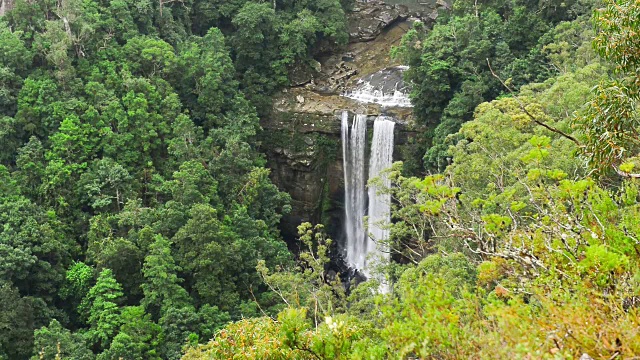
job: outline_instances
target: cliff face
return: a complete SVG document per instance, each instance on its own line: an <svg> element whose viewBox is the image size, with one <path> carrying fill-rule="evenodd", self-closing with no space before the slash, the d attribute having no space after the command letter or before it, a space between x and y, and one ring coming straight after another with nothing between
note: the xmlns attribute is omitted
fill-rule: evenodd
<svg viewBox="0 0 640 360"><path fill-rule="evenodd" d="M340 129L342 109L349 110L351 117L355 114L348 108L337 107L326 113L288 112L280 112L268 122L264 122L263 147L266 152L269 166L272 170L272 180L281 190L290 194L292 199L292 212L282 220L281 228L286 239L296 238L297 226L302 222L323 223L334 238L339 235L343 214L344 182L344 172ZM410 114L394 114L394 119L408 122L396 122L394 160L403 160L402 147L407 146L419 132L412 126ZM380 112L372 111L368 113L368 135L372 134L373 122ZM331 106L330 99L323 104Z"/></svg>
<svg viewBox="0 0 640 360"><path fill-rule="evenodd" d="M387 5L381 2L371 1L357 4L349 19L351 42L343 52L322 57L318 63L296 73L293 82L296 86L286 89L275 97L271 116L261 122L264 129L262 147L267 155L268 165L272 170L272 180L282 190L291 194L293 212L283 219L282 230L285 238L292 239L296 237L296 228L301 222L324 223L335 240L340 233L340 227L343 214L344 172L342 161L341 130L340 124L342 111L346 110L353 114L367 114L370 126L379 114L391 115L397 121L394 160L402 160L403 149L420 131L414 127L410 108L384 108L377 104L369 104L356 101L340 95L357 87L359 80L397 64L389 58L391 47L399 44L402 37L410 28L416 14L411 14L404 5ZM421 17L423 21L435 18L436 3Z"/></svg>

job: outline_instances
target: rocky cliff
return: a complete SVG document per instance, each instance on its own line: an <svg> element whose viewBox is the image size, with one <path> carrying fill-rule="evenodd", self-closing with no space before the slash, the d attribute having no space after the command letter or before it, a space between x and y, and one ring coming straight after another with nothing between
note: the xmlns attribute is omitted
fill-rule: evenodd
<svg viewBox="0 0 640 360"><path fill-rule="evenodd" d="M411 28L411 22L419 18L427 22L435 18L437 7L444 5L434 3L419 13L411 12L403 5L388 5L379 1L370 1L366 3L357 3L349 17L350 42L344 51L318 58L319 62L304 69L297 69L292 76L294 86L284 90L275 98L271 115L261 122L264 129L262 146L266 153L274 184L292 196L292 213L283 219L282 228L284 237L290 239L295 238L297 225L304 221L326 224L334 238L338 236L343 212L343 195L344 191L340 123L342 111L346 110L352 113L367 114L371 125L374 119L380 114L391 115L397 121L395 160L403 160L403 146L410 144L419 131L413 124L411 108L386 107L373 103L364 103L342 96L351 89L355 89L361 79L396 65L389 55L392 46L398 45L402 37Z"/></svg>

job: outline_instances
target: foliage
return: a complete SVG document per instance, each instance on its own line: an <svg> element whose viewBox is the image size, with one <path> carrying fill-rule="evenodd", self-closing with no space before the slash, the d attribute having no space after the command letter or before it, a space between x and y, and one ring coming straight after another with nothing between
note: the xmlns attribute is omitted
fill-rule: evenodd
<svg viewBox="0 0 640 360"><path fill-rule="evenodd" d="M332 279L327 276L326 270L330 261L329 252L332 240L325 237L322 224L314 227L308 223L303 223L298 227L299 239L304 250L300 253L295 268L286 268L278 267L274 273L268 269L264 261L258 261L257 270L271 290L281 298L285 304L291 307L303 307L314 310L309 314L317 325L323 317L332 315L343 306L345 295L339 277Z"/></svg>
<svg viewBox="0 0 640 360"><path fill-rule="evenodd" d="M44 351L44 357L159 358L178 358L186 339L206 341L233 316L236 320L254 297L272 305L267 288L254 268L260 258L270 266L289 263L291 257L276 228L282 214L289 210L289 197L272 184L255 139L260 130L257 108L268 103L270 94L288 83L288 70L312 60L316 43L344 44L346 37L345 17L340 1L277 2L275 9L248 0L214 3L197 0L144 2L76 0L60 2L17 0L0 22L0 200L0 279L4 294L14 305L1 313L2 327L0 358L27 359ZM249 53L271 57L253 77L246 77ZM272 29L260 24L251 27L255 4L272 18ZM231 46L260 28L269 39L265 42L241 42L242 47ZM199 224L205 215L211 215L210 223ZM85 340L90 354L80 351ZM206 231L220 229L214 236Z"/></svg>
<svg viewBox="0 0 640 360"><path fill-rule="evenodd" d="M264 269L266 282L285 297L290 306L280 312L277 319L235 322L219 332L211 343L187 350L185 359L222 358L241 353L249 358L403 358L564 359L586 357L604 359L633 357L638 351L638 292L640 285L639 229L637 219L640 201L634 168L638 165L631 141L623 147L632 152L623 156L609 150L620 143L598 143L604 137L628 133L635 112L632 101L626 110L603 95L597 83L609 81L609 67L595 59L587 47L589 35L583 19L560 23L537 44L557 72L556 76L531 85L516 78L504 80L519 87L509 96L471 106L473 119L447 129L441 149L450 158L444 172L420 178L404 175L402 162L385 172L392 185L384 190L393 198L389 245L395 262L381 269L394 281L389 293L375 293L375 280L359 285L343 298L334 290L333 301L341 300L325 323L308 323L318 303L298 301L318 293L313 277L303 286L297 285L309 268L271 273ZM595 43L602 56L618 62L614 81L634 83L632 56L635 39L627 38L637 24L633 2L616 2L595 13L599 28ZM418 111L431 111L443 127L449 113L429 100L446 102L449 88L436 80L441 75L444 83L459 52L475 50L483 44L478 38L475 43L461 43L457 54L444 54L436 66L437 44L419 57L431 66L413 70L423 75L411 75L435 85L415 90L433 93L416 103ZM454 15L466 7L467 23L453 15L445 24L469 24L483 19L483 29L490 29L490 7L496 23L507 12L511 21L535 21L536 16L559 19L545 7L555 3L545 3L537 14L525 20L519 10L497 1L479 5L461 1L454 4ZM349 329L340 351L323 353L313 346L319 342L334 350L335 341L326 330ZM458 43L472 26L441 28L436 27L430 34L451 34ZM538 39L521 39L508 45L526 53ZM624 178L594 177L595 170L612 167ZM413 32L406 38L415 40L419 50L430 41ZM464 104L465 97L456 93L448 104ZM626 102L632 95L620 93L616 98ZM370 184L382 186L380 179L371 179ZM583 6L576 2L554 6ZM604 120L603 114L621 121ZM504 65L494 64L495 68L506 71Z"/></svg>
<svg viewBox="0 0 640 360"><path fill-rule="evenodd" d="M63 328L61 324L56 320L52 320L50 324L35 331L34 338L34 348L37 354L32 357L33 360L40 359L52 360L57 359L67 359L90 360L96 358L80 334L71 333L68 329Z"/></svg>
<svg viewBox="0 0 640 360"><path fill-rule="evenodd" d="M393 53L408 65L416 120L422 125L427 169L441 172L410 178L399 162L387 171L393 201L389 243L393 261L364 283L337 272L335 248L321 226L300 226L300 252L290 253L277 227L291 200L271 182L261 145L306 149L305 138L270 139L261 135L260 122L272 107L270 95L288 84L289 74L316 61L329 46L337 50L349 40L344 14L353 4L346 0L246 1L161 0L156 2L73 0L59 2L18 0L0 22L0 259L0 359L154 359L249 358L261 359L506 358L629 358L639 353L640 224L636 121L638 96L638 1L607 1L590 17L595 1L458 0L440 14L432 29L417 21ZM336 159L339 147L323 135L312 135L321 167ZM380 292L378 274L390 280L389 292Z"/></svg>
<svg viewBox="0 0 640 360"><path fill-rule="evenodd" d="M425 166L428 170L443 170L447 165L447 136L456 133L464 122L471 120L476 106L485 101L493 100L506 91L502 84L494 77L494 72L516 89L530 82L542 81L574 65L574 54L593 57L583 44L588 43L590 32L588 18L592 4L588 1L562 2L558 1L532 2L527 1L485 2L455 1L452 13L441 13L432 30L427 29L420 21L405 35L400 46L394 50L394 54L410 66L405 76L414 84L411 96L417 120L428 127L427 142L429 148L424 158Z"/></svg>
<svg viewBox="0 0 640 360"><path fill-rule="evenodd" d="M613 168L620 172L619 166L631 162L637 156L638 148L635 131L637 116L638 91L640 83L638 49L640 45L633 34L640 28L637 20L640 10L639 3L632 1L605 1L602 8L595 12L594 17L596 28L596 36L593 43L594 48L601 57L611 62L614 67L614 74L609 78L602 81L595 89L595 93L588 106L577 120L584 133L584 143L583 153L589 158L591 166L605 173Z"/></svg>
<svg viewBox="0 0 640 360"><path fill-rule="evenodd" d="M119 303L123 295L120 284L117 283L110 269L105 269L100 272L95 285L89 291L80 306L80 310L84 313L87 318L87 323L91 326L86 334L87 340L92 344L104 349L108 347L122 321L120 314Z"/></svg>
<svg viewBox="0 0 640 360"><path fill-rule="evenodd" d="M359 338L363 331L354 325L352 321L345 323L345 317L336 318L326 317L325 322L314 330L306 318L306 313L304 309L289 308L279 313L277 322L270 318L261 318L246 320L236 323L217 333L215 338L209 343L195 348L188 349L182 359L191 360L207 358L214 359L232 359L236 358L247 359L341 359L350 358L351 350L362 348Z"/></svg>
<svg viewBox="0 0 640 360"><path fill-rule="evenodd" d="M3 280L0 283L0 301L2 301L3 307L0 313L0 358L10 359L24 357L25 354L29 354L33 344L33 339L32 332L36 325L36 320L34 317L34 311L37 307L37 304L29 298L21 297L19 291L10 283Z"/></svg>
<svg viewBox="0 0 640 360"><path fill-rule="evenodd" d="M174 307L179 308L189 305L190 300L188 294L180 285L181 280L177 276L177 271L181 269L176 266L170 252L170 244L165 238L160 235L156 235L154 243L151 245L142 270L146 281L142 286L144 297L141 303L147 310L151 314L158 318L170 308Z"/></svg>

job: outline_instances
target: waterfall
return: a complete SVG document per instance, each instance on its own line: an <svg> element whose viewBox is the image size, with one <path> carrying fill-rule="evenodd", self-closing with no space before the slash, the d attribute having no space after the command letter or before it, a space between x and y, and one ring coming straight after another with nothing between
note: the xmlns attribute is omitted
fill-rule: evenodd
<svg viewBox="0 0 640 360"><path fill-rule="evenodd" d="M369 260L374 261L386 262L389 258L389 251L384 242L389 239L389 230L384 228L390 221L390 212L391 198L389 193L379 193L377 186L369 186L368 193L369 202L368 213L368 232L370 236L367 236L367 248ZM381 177L383 188L390 188L390 181L387 176L381 174L382 171L391 167L393 159L394 139L394 122L385 117L381 116L374 121L374 129L371 150L369 170L369 180L377 177ZM367 271L370 266L366 266L364 270ZM379 280L384 284L383 278Z"/></svg>
<svg viewBox="0 0 640 360"><path fill-rule="evenodd" d="M345 110L342 114L341 130L342 136L345 189L345 226L346 240L344 250L347 263L352 267L361 271L365 276L370 277L371 261L379 261L386 262L388 258L388 251L383 243L389 236L388 230L384 229L380 224L388 224L390 220L390 194L378 194L376 187L370 187L367 194L365 187L367 179L379 177L382 170L391 167L394 144L394 122L383 116L378 117L374 123L374 129L369 160L369 171L367 176L365 165L366 131L366 115L356 115L350 125L348 114ZM369 237L364 226L364 220L367 197L369 202L368 211L369 220L368 226ZM389 180L383 176L383 185L390 186ZM386 287L382 286L380 291L386 291Z"/></svg>
<svg viewBox="0 0 640 360"><path fill-rule="evenodd" d="M342 115L341 129L343 150L343 161L345 185L345 223L346 243L345 250L346 260L349 265L357 269L364 269L367 251L366 247L367 243L363 220L365 213L365 186L366 182L365 175L365 150L367 141L366 136L366 115L356 115L350 127L348 112L344 111Z"/></svg>
<svg viewBox="0 0 640 360"><path fill-rule="evenodd" d="M358 270L367 277L372 277L376 263L389 263L389 250L386 245L390 231L384 228L390 223L391 198L389 194L380 194L375 185L366 190L367 179L381 178L381 185L388 188L390 181L379 173L392 166L394 143L394 130L395 122L389 117L379 116L374 122L370 155L367 162L365 155L367 144L366 115L356 115L350 124L348 111L343 111L341 125L345 190L345 240L343 250L347 265ZM360 78L355 85L340 95L362 104L376 104L381 110L387 107L397 108L412 107L410 96L411 90L410 85L404 82L403 73L410 68L404 66L392 66ZM383 278L379 278L381 284L379 292L387 292L388 288ZM364 216L368 214L368 222L365 228Z"/></svg>

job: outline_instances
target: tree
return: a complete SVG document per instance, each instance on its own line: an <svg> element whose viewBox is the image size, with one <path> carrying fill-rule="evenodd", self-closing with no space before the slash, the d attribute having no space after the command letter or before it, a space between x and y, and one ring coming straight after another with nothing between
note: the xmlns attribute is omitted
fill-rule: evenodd
<svg viewBox="0 0 640 360"><path fill-rule="evenodd" d="M59 290L59 298L64 301L64 307L70 319L70 323L75 324L81 323L79 314L77 308L88 293L95 279L95 269L82 262L78 262L74 261L66 272L66 280Z"/></svg>
<svg viewBox="0 0 640 360"><path fill-rule="evenodd" d="M173 71L177 60L173 47L165 41L148 37L139 36L128 40L126 45L122 48L131 66L133 73L139 75L144 75L149 78L156 76L165 76Z"/></svg>
<svg viewBox="0 0 640 360"><path fill-rule="evenodd" d="M187 307L177 308L172 307L167 310L159 321L162 331L159 339L160 347L160 352L164 358L171 359L177 359L181 357L183 347L190 342L197 341L197 324L200 319L192 305Z"/></svg>
<svg viewBox="0 0 640 360"><path fill-rule="evenodd" d="M126 201L126 197L130 191L130 184L131 177L128 171L121 165L109 158L104 158L99 160L95 160L89 167L88 171L81 175L79 181L78 186L85 191L88 204L96 211L104 211L112 207L118 213Z"/></svg>
<svg viewBox="0 0 640 360"><path fill-rule="evenodd" d="M91 351L86 343L85 339L80 334L72 333L61 325L58 321L54 319L46 326L36 330L34 333L34 355L30 358L34 360L90 360L95 359L95 355Z"/></svg>
<svg viewBox="0 0 640 360"><path fill-rule="evenodd" d="M56 79L64 86L71 80L75 74L75 69L72 62L71 49L73 45L73 39L68 26L68 22L66 23L62 20L47 20L45 23L45 32L36 35L37 48L46 60L49 66L54 70L53 73Z"/></svg>
<svg viewBox="0 0 640 360"><path fill-rule="evenodd" d="M459 356L469 341L470 331L464 327L472 314L465 299L467 290L473 283L476 268L461 254L455 254L445 257L434 255L426 258L415 268L408 269L403 273L394 290L395 295L389 302L380 304L378 309L382 314L380 321L386 324L380 334L381 341L390 345L389 354L394 354L400 357L415 356L426 358L432 357L453 358Z"/></svg>
<svg viewBox="0 0 640 360"><path fill-rule="evenodd" d="M345 294L339 277L332 279L328 278L325 270L330 260L329 255L332 240L326 238L321 225L313 227L308 223L303 223L298 227L299 239L304 249L301 253L296 267L292 269L278 267L278 271L273 272L268 269L264 261L258 261L257 269L270 290L276 293L288 307L305 308L313 320L316 327L324 317L334 315L344 306Z"/></svg>
<svg viewBox="0 0 640 360"><path fill-rule="evenodd" d="M260 94L272 94L274 90L287 83L287 71L283 64L279 62L278 47L273 45L278 44L279 20L274 9L267 3L261 3L247 2L234 17L232 22L237 30L230 41L234 49L236 69L241 76L242 88L250 100L255 104L258 109L267 109L269 98Z"/></svg>
<svg viewBox="0 0 640 360"><path fill-rule="evenodd" d="M0 119L4 116L14 117L17 107L17 96L21 87L23 79L27 74L31 64L33 55L20 38L20 33L12 32L4 21L0 21L0 65L0 95Z"/></svg>
<svg viewBox="0 0 640 360"><path fill-rule="evenodd" d="M604 1L604 7L595 12L596 36L593 44L598 54L614 66L615 76L603 82L595 89L594 96L586 110L578 120L578 124L583 127L585 145L582 151L590 160L590 164L599 171L604 173L612 168L620 175L625 176L640 177L640 175L631 174L635 165L634 161L640 150L636 135L637 105L639 100L640 78L638 71L640 45L634 35L640 27L636 20L640 12L640 5L634 1Z"/></svg>
<svg viewBox="0 0 640 360"><path fill-rule="evenodd" d="M40 187L43 181L45 167L46 163L44 157L45 150L41 141L36 137L32 135L27 143L18 150L16 160L16 169L12 175L21 185L22 192L34 199L41 200L41 191Z"/></svg>
<svg viewBox="0 0 640 360"><path fill-rule="evenodd" d="M161 359L158 350L159 345L158 338L161 330L159 325L153 322L150 315L144 311L143 306L130 306L122 308L121 319L121 325L117 335L114 338L109 348L97 356L97 360L135 360L139 359L150 360L157 360Z"/></svg>
<svg viewBox="0 0 640 360"><path fill-rule="evenodd" d="M90 327L85 336L92 345L97 348L104 349L108 348L112 340L115 336L122 323L121 312L119 304L123 295L121 286L115 279L110 269L105 269L100 272L95 285L91 288L80 306L80 310L86 317L87 323Z"/></svg>
<svg viewBox="0 0 640 360"><path fill-rule="evenodd" d="M177 272L181 270L175 263L171 253L171 243L161 235L155 235L154 242L149 248L149 252L145 259L144 265L142 271L146 281L141 285L144 297L140 304L151 314L156 318L160 318L169 308L181 308L186 306L190 306L190 299L188 294L180 284L183 281L177 276Z"/></svg>
<svg viewBox="0 0 640 360"><path fill-rule="evenodd" d="M207 130L220 125L221 118L228 111L234 109L232 100L238 95L238 82L235 77L235 68L225 44L225 39L221 31L216 28L212 28L201 38L197 38L183 45L179 55L178 62L182 68L186 68L186 73L176 81L176 87L180 89L181 99L192 115L195 123L202 126Z"/></svg>
<svg viewBox="0 0 640 360"><path fill-rule="evenodd" d="M87 252L88 259L95 263L99 269L104 268L108 268L118 280L125 290L126 294L134 298L141 296L140 286L144 280L141 271L144 255L143 251L136 243L129 239L124 237L115 237L111 236L96 238L91 234L89 241ZM102 218L96 217L91 218L91 230L96 231L96 227L103 226ZM108 231L111 229L107 228L102 230Z"/></svg>
<svg viewBox="0 0 640 360"><path fill-rule="evenodd" d="M90 145L89 140L92 136L92 129L86 124L81 123L77 116L71 116L64 119L60 124L59 131L51 136L51 149L44 154L47 162L44 172L44 181L40 188L49 205L54 207L65 215L71 215L78 207L74 189L81 174L86 168L93 149Z"/></svg>
<svg viewBox="0 0 640 360"><path fill-rule="evenodd" d="M36 326L34 315L34 307L31 301L27 298L21 297L17 289L10 283L4 280L0 280L0 300L3 305L0 315L0 358L13 359L27 359L31 353L33 345L33 331Z"/></svg>
<svg viewBox="0 0 640 360"><path fill-rule="evenodd" d="M51 305L58 290L64 278L65 269L78 246L65 237L62 229L62 225L54 212L45 210L20 194L18 184L11 179L6 168L0 164L0 180L3 184L0 193L0 223L4 224L0 231L0 252L3 260L0 264L0 279L10 281L16 285L24 295L39 296Z"/></svg>
<svg viewBox="0 0 640 360"><path fill-rule="evenodd" d="M241 279L247 282L253 276L245 270L250 259L244 258L238 247L240 240L229 225L219 219L217 210L206 204L195 204L190 211L190 218L184 226L176 233L173 240L176 245L176 260L183 270L193 274L189 284L197 293L204 303L217 304L222 310L231 310L238 302L239 298L238 287L242 284Z"/></svg>
<svg viewBox="0 0 640 360"><path fill-rule="evenodd" d="M217 183L202 163L196 160L190 160L182 163L177 171L173 172L173 180L165 182L166 188L171 192L173 200L185 206L202 203L203 204L215 204L219 203L217 191Z"/></svg>

